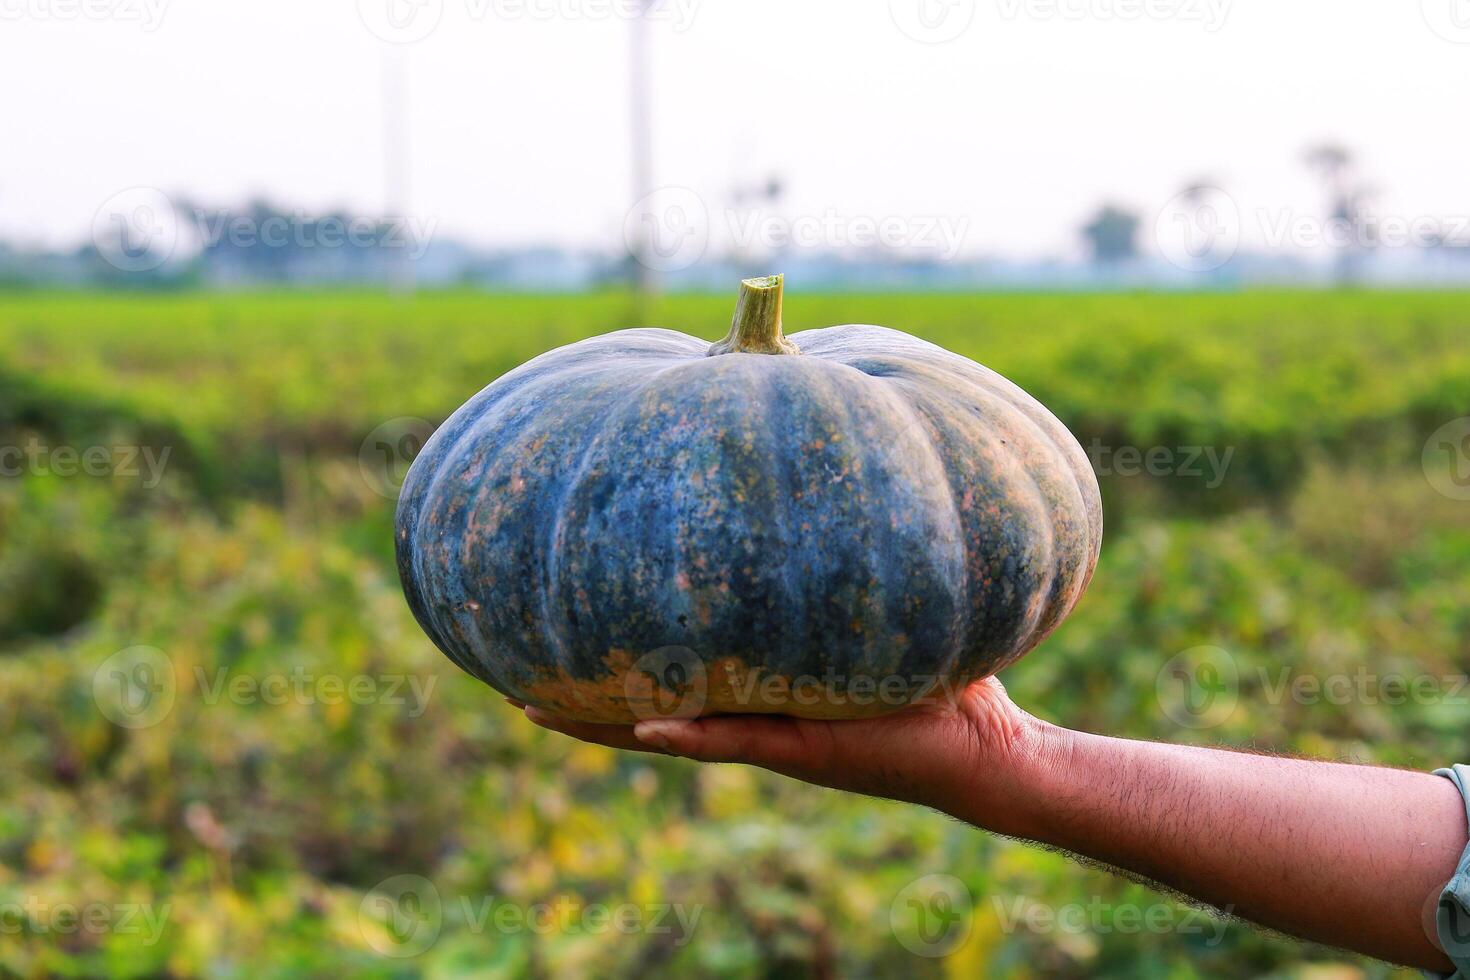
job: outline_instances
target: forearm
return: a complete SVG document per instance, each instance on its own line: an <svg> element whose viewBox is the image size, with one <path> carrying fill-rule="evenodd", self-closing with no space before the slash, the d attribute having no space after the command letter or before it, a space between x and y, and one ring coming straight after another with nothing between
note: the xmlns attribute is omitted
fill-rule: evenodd
<svg viewBox="0 0 1470 980"><path fill-rule="evenodd" d="M830 722L768 716L645 721L632 729L568 721L530 710L527 714L539 724L598 743L674 754L708 762L744 762L824 785L934 806L991 831L1046 844L1131 872L1273 929L1403 964L1441 970L1450 966L1425 929L1424 911L1450 878L1468 838L1464 805L1452 782L1430 774L1279 758L1071 733L1040 722L1015 708L994 677L971 684L954 703L861 721Z"/></svg>
<svg viewBox="0 0 1470 980"><path fill-rule="evenodd" d="M1448 968L1448 960L1431 944L1422 919L1427 900L1450 878L1468 836L1463 802L1450 781L1425 773L1289 759L1069 733L1048 726L1039 737L1046 747L1034 755L1040 761L1008 788L1008 802L998 806L995 794L981 791L954 807L955 815L990 829L1050 845L1129 871L1270 928L1403 964L1436 969Z"/></svg>

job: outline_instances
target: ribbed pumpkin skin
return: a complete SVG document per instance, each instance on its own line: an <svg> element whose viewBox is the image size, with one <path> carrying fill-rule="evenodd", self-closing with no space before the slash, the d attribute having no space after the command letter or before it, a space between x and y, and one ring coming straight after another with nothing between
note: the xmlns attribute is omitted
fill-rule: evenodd
<svg viewBox="0 0 1470 980"><path fill-rule="evenodd" d="M664 329L624 330L548 352L504 376L470 399L430 440L408 474L397 512L397 559L407 598L421 625L451 660L505 694L576 719L626 723L657 713L634 697L628 674L675 649L684 669L704 670L698 712L773 712L812 717L860 717L895 710L941 681L954 687L997 671L1038 644L1070 612L1093 572L1103 532L1099 491L1087 458L1070 433L1041 405L992 370L904 333L876 326L840 326L791 335L801 355L707 354L709 342ZM804 696L786 689L802 678Z"/></svg>

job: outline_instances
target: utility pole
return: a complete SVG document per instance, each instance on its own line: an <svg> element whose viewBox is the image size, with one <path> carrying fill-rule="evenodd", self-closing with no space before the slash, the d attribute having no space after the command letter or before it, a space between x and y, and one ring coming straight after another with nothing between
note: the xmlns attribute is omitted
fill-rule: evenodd
<svg viewBox="0 0 1470 980"><path fill-rule="evenodd" d="M653 192L652 127L650 43L648 14L654 0L640 0L639 12L632 24L630 57L633 202L635 207ZM638 223L632 259L636 311L641 321L656 290L656 283L650 263L652 227L641 216L637 216Z"/></svg>
<svg viewBox="0 0 1470 980"><path fill-rule="evenodd" d="M400 45L384 43L381 76L383 116L384 201L387 221L407 223L409 173L409 146L407 108L407 54ZM404 242L391 249L388 258L390 292L399 295L409 295L415 290L415 274L408 244Z"/></svg>

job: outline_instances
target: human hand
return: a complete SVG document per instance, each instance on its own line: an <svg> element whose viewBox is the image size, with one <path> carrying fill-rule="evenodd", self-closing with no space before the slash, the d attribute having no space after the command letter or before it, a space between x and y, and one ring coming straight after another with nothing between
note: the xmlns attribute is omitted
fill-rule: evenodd
<svg viewBox="0 0 1470 980"><path fill-rule="evenodd" d="M818 785L931 806L1002 833L1024 835L1026 792L1058 748L1055 730L1017 708L998 679L991 677L973 683L952 697L941 697L880 718L844 721L813 720L774 715L723 715L690 720L662 719L640 721L633 727L572 721L533 707L524 708L528 719L542 727L586 741L619 749L669 754L706 762L746 763Z"/></svg>
<svg viewBox="0 0 1470 980"><path fill-rule="evenodd" d="M657 719L626 726L576 722L526 708L527 717L541 726L608 747L679 755L701 761L746 763L821 785L931 806L988 830L1066 850L1280 931L1403 964L1445 972L1453 968L1421 914L1454 875L1466 838L1466 803L1450 781L1427 773L1260 755L1072 732L1043 723L1015 707L996 678L973 683L956 696L865 721L819 721L767 715L729 715L690 720Z"/></svg>

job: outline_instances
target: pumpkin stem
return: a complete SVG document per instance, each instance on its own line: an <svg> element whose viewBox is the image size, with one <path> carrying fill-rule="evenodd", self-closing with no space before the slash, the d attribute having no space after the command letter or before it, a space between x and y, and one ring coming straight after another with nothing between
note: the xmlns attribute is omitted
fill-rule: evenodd
<svg viewBox="0 0 1470 980"><path fill-rule="evenodd" d="M782 305L784 276L776 275L742 280L730 331L723 340L712 345L708 352L710 356L737 352L767 354L800 354L798 347L784 337L782 331Z"/></svg>

